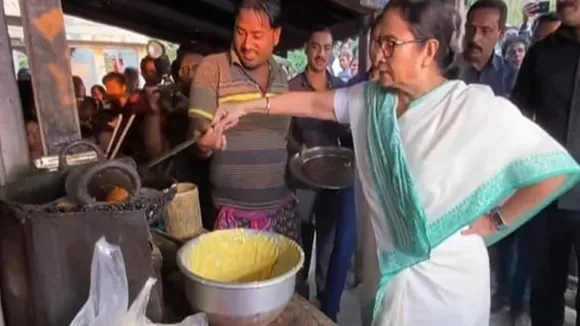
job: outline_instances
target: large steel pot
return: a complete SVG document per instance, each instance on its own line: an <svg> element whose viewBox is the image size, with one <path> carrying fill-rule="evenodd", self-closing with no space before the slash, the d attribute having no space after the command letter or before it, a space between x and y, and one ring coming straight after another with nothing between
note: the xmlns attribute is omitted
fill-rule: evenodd
<svg viewBox="0 0 580 326"><path fill-rule="evenodd" d="M274 267L275 272L277 268L281 273L274 273L279 276L265 281L246 283L225 283L208 280L196 275L190 271L189 264L190 260L195 258L191 256L191 250L205 237L212 233L207 233L189 241L178 251L177 258L178 266L186 278L186 295L193 308L205 312L212 326L264 326L274 321L287 305L293 296L295 289L296 274L302 268L304 261L304 253L298 244L282 235L261 231L248 229L243 231L253 235L264 235L275 238L280 250L280 255ZM237 230L222 230L213 232L241 232Z"/></svg>

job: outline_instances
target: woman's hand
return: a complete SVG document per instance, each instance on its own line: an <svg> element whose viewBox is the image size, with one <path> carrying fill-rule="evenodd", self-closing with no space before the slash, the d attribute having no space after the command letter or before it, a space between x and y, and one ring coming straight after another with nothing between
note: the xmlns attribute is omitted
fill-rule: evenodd
<svg viewBox="0 0 580 326"><path fill-rule="evenodd" d="M247 114L246 107L245 103L226 103L220 105L217 110L214 116L213 120L212 125L217 126L226 131L236 126L240 118Z"/></svg>
<svg viewBox="0 0 580 326"><path fill-rule="evenodd" d="M470 225L468 229L462 232L462 235L478 235L482 237L486 237L491 235L497 232L497 227L490 215L484 215Z"/></svg>

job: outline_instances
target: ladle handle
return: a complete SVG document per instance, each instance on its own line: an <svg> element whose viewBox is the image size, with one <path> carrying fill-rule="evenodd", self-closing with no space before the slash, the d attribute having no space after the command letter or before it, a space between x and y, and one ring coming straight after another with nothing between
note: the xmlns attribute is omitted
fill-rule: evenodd
<svg viewBox="0 0 580 326"><path fill-rule="evenodd" d="M60 150L58 158L58 169L61 170L68 168L68 164L66 160L66 157L72 149L80 146L84 146L89 148L95 151L98 160L104 160L104 155L100 147L94 143L82 139L70 143L65 146Z"/></svg>

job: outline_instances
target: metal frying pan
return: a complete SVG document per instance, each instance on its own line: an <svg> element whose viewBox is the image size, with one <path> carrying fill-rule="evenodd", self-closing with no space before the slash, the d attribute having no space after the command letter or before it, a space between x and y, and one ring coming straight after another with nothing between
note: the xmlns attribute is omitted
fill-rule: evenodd
<svg viewBox="0 0 580 326"><path fill-rule="evenodd" d="M296 154L290 159L289 168L294 177L309 186L318 189L337 190L352 187L354 183L354 172L355 164L353 151L345 147L322 146L310 148Z"/></svg>

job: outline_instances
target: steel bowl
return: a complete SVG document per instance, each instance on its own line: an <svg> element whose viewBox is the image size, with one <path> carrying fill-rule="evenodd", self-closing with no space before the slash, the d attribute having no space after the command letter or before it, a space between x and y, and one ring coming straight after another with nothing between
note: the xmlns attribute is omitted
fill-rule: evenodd
<svg viewBox="0 0 580 326"><path fill-rule="evenodd" d="M312 188L319 189L337 190L352 187L354 183L354 170L355 164L353 151L345 147L322 146L309 148L302 152L297 153L289 160L289 168L292 174L296 179Z"/></svg>
<svg viewBox="0 0 580 326"><path fill-rule="evenodd" d="M185 289L188 300L193 308L206 313L211 326L266 326L276 319L286 307L294 294L297 274L304 264L304 252L297 243L282 235L258 230L244 229L246 234L273 237L279 249L280 255L274 266L274 275L280 275L268 280L246 283L226 283L209 280L192 273L189 267L192 258L191 251L201 240L215 232L229 232L239 234L240 229L222 230L204 234L185 243L177 253L177 262L181 272L186 276Z"/></svg>

